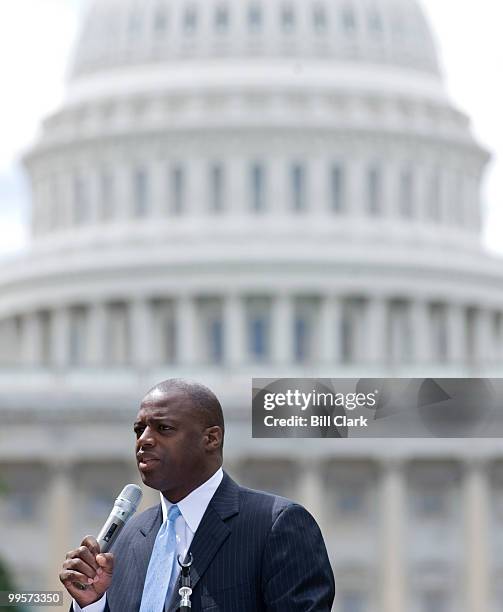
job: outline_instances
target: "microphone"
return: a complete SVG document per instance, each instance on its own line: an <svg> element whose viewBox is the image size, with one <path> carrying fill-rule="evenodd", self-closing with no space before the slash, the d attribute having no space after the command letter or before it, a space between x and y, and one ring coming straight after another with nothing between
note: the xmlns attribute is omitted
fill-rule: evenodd
<svg viewBox="0 0 503 612"><path fill-rule="evenodd" d="M100 552L107 552L111 547L117 538L125 524L135 513L143 495L140 487L134 484L128 484L123 489L115 501L114 506L109 516L98 535L97 540L100 547Z"/></svg>

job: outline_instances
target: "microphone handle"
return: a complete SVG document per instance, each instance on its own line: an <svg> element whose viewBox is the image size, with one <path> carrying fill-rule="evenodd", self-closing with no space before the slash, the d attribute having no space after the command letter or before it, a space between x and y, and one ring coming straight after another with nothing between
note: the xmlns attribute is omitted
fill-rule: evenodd
<svg viewBox="0 0 503 612"><path fill-rule="evenodd" d="M120 533L125 524L126 523L113 512L112 512L105 523L98 536L97 541L100 547L100 552L104 553L108 551Z"/></svg>

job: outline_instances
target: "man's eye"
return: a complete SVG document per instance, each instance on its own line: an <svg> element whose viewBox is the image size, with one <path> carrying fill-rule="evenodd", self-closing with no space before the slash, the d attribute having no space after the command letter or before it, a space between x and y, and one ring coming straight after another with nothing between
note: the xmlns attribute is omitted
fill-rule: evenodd
<svg viewBox="0 0 503 612"><path fill-rule="evenodd" d="M168 430L172 429L172 427L167 425L160 425L159 429L160 428L162 430Z"/></svg>

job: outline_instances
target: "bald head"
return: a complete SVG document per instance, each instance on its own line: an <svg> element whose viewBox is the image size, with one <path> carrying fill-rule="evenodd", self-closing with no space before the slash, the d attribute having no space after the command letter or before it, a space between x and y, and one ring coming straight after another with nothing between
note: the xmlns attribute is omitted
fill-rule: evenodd
<svg viewBox="0 0 503 612"><path fill-rule="evenodd" d="M221 428L222 434L222 438L221 453L223 447L224 421L222 409L219 401L215 394L207 387L198 382L177 378L165 380L151 388L144 397L141 403L162 406L165 397L176 392L184 395L188 401L184 404L188 410L193 411L194 415L201 423L206 428L217 426Z"/></svg>

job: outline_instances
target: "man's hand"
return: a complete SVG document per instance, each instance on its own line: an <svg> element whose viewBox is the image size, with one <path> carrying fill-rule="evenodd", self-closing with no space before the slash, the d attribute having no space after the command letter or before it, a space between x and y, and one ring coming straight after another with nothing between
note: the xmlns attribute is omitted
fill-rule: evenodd
<svg viewBox="0 0 503 612"><path fill-rule="evenodd" d="M112 553L100 553L99 545L93 536L86 536L83 540L80 547L67 553L63 568L59 575L60 580L70 594L82 608L100 599L109 587L111 583L114 562Z"/></svg>

